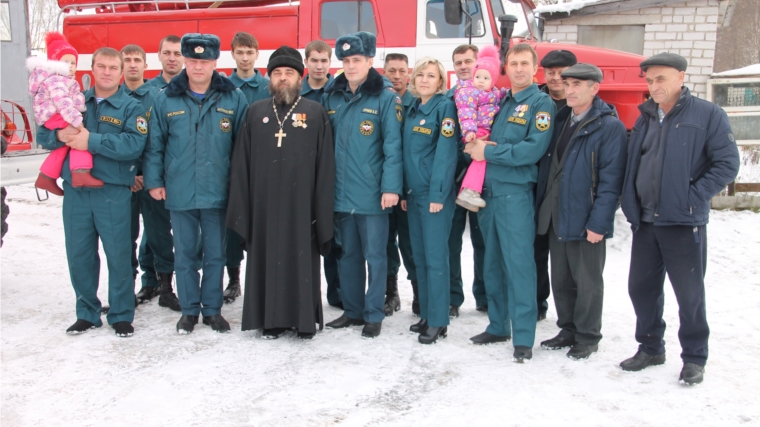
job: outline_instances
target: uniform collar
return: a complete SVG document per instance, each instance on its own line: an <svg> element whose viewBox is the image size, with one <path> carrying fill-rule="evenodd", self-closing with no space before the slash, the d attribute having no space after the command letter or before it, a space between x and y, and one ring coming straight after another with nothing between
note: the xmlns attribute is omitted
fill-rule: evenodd
<svg viewBox="0 0 760 427"><path fill-rule="evenodd" d="M247 81L239 77L236 72L236 69L233 69L231 77L229 78L238 88L244 85L247 85L256 88L263 82L263 78L258 70L255 70L255 73L252 79Z"/></svg>
<svg viewBox="0 0 760 427"><path fill-rule="evenodd" d="M309 84L309 78L308 73L303 80L301 95L305 95L313 91L315 91ZM327 76L327 81L324 86L319 89L323 90L333 81L333 77L332 75L328 73Z"/></svg>
<svg viewBox="0 0 760 427"><path fill-rule="evenodd" d="M408 108L414 105L418 99L412 95L408 87L406 91L404 94L401 98L403 106Z"/></svg>
<svg viewBox="0 0 760 427"><path fill-rule="evenodd" d="M107 102L115 108L120 108L122 104L128 97L127 93L124 91L121 85L118 90L112 95L107 98L104 98L102 102ZM84 92L85 100L87 103L91 100L95 100L95 90L94 86Z"/></svg>
<svg viewBox="0 0 760 427"><path fill-rule="evenodd" d="M152 89L150 86L146 84L149 80L143 79L143 84L135 90L133 91L129 89L125 83L122 83L121 86L124 91L127 95L132 95L130 94L135 93L139 96L143 96L147 93Z"/></svg>
<svg viewBox="0 0 760 427"><path fill-rule="evenodd" d="M413 105L414 109L425 115L427 115L434 110L439 103L445 98L445 94L435 94L429 99L427 103L421 105L421 100L418 98L413 98L415 101Z"/></svg>
<svg viewBox="0 0 760 427"><path fill-rule="evenodd" d="M510 88L505 99L515 98L513 99L517 102L522 102L528 98L535 93L539 92L538 86L534 83L533 84L514 95L512 95L512 91Z"/></svg>

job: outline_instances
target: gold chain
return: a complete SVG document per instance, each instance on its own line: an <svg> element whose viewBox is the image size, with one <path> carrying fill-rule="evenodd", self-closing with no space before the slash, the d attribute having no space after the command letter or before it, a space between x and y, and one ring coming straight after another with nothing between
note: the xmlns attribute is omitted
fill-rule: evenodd
<svg viewBox="0 0 760 427"><path fill-rule="evenodd" d="M280 121L278 113L276 108L276 104L273 96L273 109L275 113L276 119L281 131L283 128L283 123ZM285 115L286 120L289 115L290 115L297 105L301 98L300 94L299 96L292 107Z"/></svg>

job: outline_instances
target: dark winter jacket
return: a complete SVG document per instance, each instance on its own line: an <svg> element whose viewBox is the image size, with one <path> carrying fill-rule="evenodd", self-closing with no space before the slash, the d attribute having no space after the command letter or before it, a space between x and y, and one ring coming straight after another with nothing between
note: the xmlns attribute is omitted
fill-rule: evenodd
<svg viewBox="0 0 760 427"><path fill-rule="evenodd" d="M589 111L579 124L565 151L559 191L559 223L555 225L558 237L563 241L578 240L586 240L588 229L609 239L613 234L614 217L621 191L625 170L627 147L626 128L618 118L614 107L596 96ZM551 164L555 154L555 148L563 129L571 116L572 109L566 105L559 112L556 118L551 142L546 153L539 162L539 167L536 200L536 216L545 198Z"/></svg>
<svg viewBox="0 0 760 427"><path fill-rule="evenodd" d="M654 220L654 225L677 225L700 226L708 223L711 198L737 177L740 161L738 150L726 113L714 104L691 95L689 89L684 87L676 104L665 117L660 130L661 143L666 144L662 167L662 174L659 201ZM636 180L641 160L641 145L651 123L658 124L650 118L658 118L657 104L651 99L639 106L641 114L630 135L627 166L622 195L622 208L634 232L638 229L641 219L641 205L636 189Z"/></svg>

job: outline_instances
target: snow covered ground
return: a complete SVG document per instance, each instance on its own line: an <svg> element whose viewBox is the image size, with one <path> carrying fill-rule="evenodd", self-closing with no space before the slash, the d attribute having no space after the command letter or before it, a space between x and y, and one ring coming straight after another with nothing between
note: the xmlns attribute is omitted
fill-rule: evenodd
<svg viewBox="0 0 760 427"><path fill-rule="evenodd" d="M2 426L394 426L491 425L528 426L685 426L760 425L760 401L756 395L760 377L757 361L760 350L760 214L749 212L713 212L709 229L709 260L707 278L708 319L711 327L711 351L704 384L689 388L676 383L680 369L677 308L671 288L666 283L667 364L635 373L622 372L617 363L635 353L634 314L626 288L631 234L619 212L616 237L608 243L603 338L599 352L586 361L572 361L561 351L542 351L537 343L556 334L554 307L538 326L533 362L522 365L511 362L512 343L481 347L470 344L468 338L484 330L488 318L476 310L469 291L460 316L451 323L449 337L432 346L421 346L407 327L418 320L411 315L411 289L407 281L401 281L402 310L384 321L382 335L376 340L361 340L359 328L323 331L312 341L300 341L292 335L273 341L262 340L258 333L240 331L242 300L222 309L234 332L220 336L201 324L190 336L178 336L174 328L179 315L153 303L138 308L133 338L117 338L107 326L73 338L63 332L74 320L74 294L68 279L59 198L39 204L29 186L9 189L10 229L1 252L1 419ZM107 292L104 256L100 296L105 301ZM465 282L472 282L472 265L464 262ZM327 321L340 315L339 310L325 306ZM472 252L466 240L464 259L469 260Z"/></svg>

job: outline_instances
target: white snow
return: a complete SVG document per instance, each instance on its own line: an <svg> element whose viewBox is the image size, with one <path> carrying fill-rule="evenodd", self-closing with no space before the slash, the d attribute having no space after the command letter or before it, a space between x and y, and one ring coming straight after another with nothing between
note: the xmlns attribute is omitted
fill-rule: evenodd
<svg viewBox="0 0 760 427"><path fill-rule="evenodd" d="M261 340L259 333L240 332L242 299L222 309L234 332L221 336L200 323L192 334L180 337L174 330L179 315L152 302L137 309L134 337L119 339L108 325L76 337L63 332L75 319L75 298L68 277L61 217L61 198L39 203L30 187L9 187L10 229L1 252L1 425L14 426L383 426L535 425L556 426L714 426L760 425L757 389L760 379L757 361L760 350L760 213L713 211L709 227L709 260L706 281L708 319L711 328L710 355L703 385L685 387L676 382L681 368L677 308L671 286L666 282L667 364L635 373L623 372L617 364L635 353L635 316L626 290L631 236L622 214L618 213L615 238L608 242L603 335L599 352L586 361L572 361L561 351L543 351L537 343L557 334L553 304L547 320L538 324L533 362L526 364L513 363L511 343L480 347L469 344L468 338L485 330L487 316L476 311L468 286L460 317L452 321L447 338L432 346L421 346L407 328L418 320L411 313L411 287L401 279L402 310L384 321L382 335L376 340L361 340L359 328L322 331L311 341L300 341L291 334L274 341ZM463 257L465 283L472 281L471 247L466 239ZM106 260L101 253L101 299L107 300ZM324 304L328 322L342 313Z"/></svg>
<svg viewBox="0 0 760 427"><path fill-rule="evenodd" d="M724 71L719 73L713 73L712 76L715 77L745 76L760 75L760 64L754 64L742 68L731 70Z"/></svg>
<svg viewBox="0 0 760 427"><path fill-rule="evenodd" d="M610 1L608 0L574 0L569 2L546 5L537 5L534 11L542 14L557 13L566 13L571 14L572 11L578 10L590 5L598 3L605 3Z"/></svg>

